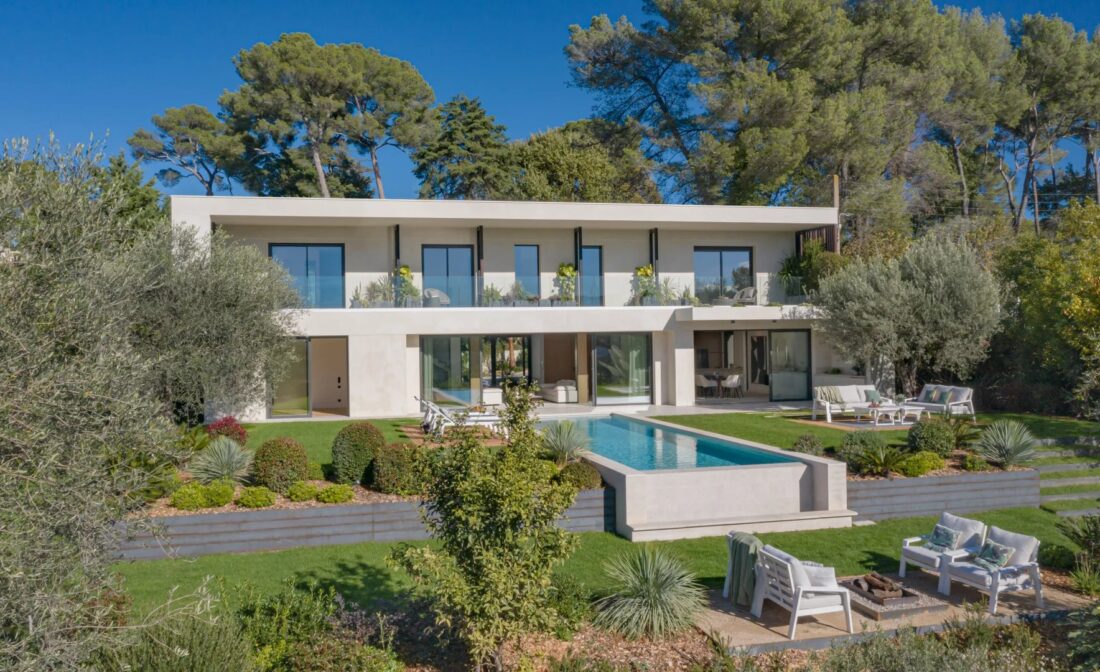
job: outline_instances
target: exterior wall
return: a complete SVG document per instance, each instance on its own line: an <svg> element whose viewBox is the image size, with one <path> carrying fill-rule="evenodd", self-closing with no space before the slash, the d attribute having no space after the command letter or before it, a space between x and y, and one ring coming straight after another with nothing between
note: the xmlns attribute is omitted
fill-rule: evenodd
<svg viewBox="0 0 1100 672"><path fill-rule="evenodd" d="M880 520L894 518L937 515L945 511L959 514L963 513L1005 508L1038 507L1040 503L1040 478L1037 470L994 472L947 476L881 480L852 481L848 483L848 506L859 514L857 520Z"/></svg>

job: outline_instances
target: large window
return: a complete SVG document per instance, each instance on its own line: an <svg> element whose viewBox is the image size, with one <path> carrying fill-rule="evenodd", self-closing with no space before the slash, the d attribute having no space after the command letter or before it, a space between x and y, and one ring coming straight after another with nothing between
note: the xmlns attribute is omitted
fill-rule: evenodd
<svg viewBox="0 0 1100 672"><path fill-rule="evenodd" d="M736 247L696 247L694 253L695 295L704 303L713 303L720 299L731 299L739 289L753 286L752 248Z"/></svg>
<svg viewBox="0 0 1100 672"><path fill-rule="evenodd" d="M471 338L467 336L426 336L421 338L422 378L422 398L446 405L469 405L472 401L471 366Z"/></svg>
<svg viewBox="0 0 1100 672"><path fill-rule="evenodd" d="M772 401L807 400L811 398L811 357L810 334L809 330L771 330L769 334L769 357L770 397Z"/></svg>
<svg viewBox="0 0 1100 672"><path fill-rule="evenodd" d="M589 306L603 306L603 281L602 246L582 246L581 252L580 299L580 305Z"/></svg>
<svg viewBox="0 0 1100 672"><path fill-rule="evenodd" d="M313 308L345 308L344 295L344 246L340 244L273 244L269 245L270 257L286 268L306 307Z"/></svg>
<svg viewBox="0 0 1100 672"><path fill-rule="evenodd" d="M500 387L507 381L531 380L531 336L486 336L481 338L481 371L482 387Z"/></svg>
<svg viewBox="0 0 1100 672"><path fill-rule="evenodd" d="M515 285L512 292L519 298L532 298L541 296L539 266L539 249L537 245L515 245ZM514 290L522 290L524 296L519 296L519 291Z"/></svg>
<svg viewBox="0 0 1100 672"><path fill-rule="evenodd" d="M626 404L651 403L651 358L649 334L594 334L592 338L593 370L595 381L595 404Z"/></svg>
<svg viewBox="0 0 1100 672"><path fill-rule="evenodd" d="M424 298L425 305L474 306L474 271L472 246L424 245L422 254Z"/></svg>

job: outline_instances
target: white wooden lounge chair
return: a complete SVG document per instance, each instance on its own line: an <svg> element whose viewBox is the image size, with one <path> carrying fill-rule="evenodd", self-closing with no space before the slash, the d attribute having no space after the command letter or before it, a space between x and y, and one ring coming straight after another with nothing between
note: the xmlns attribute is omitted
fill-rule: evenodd
<svg viewBox="0 0 1100 672"><path fill-rule="evenodd" d="M495 413L476 413L470 412L458 417L437 404L426 400L422 402L428 407L431 416L428 431L433 437L441 438L445 430L449 427L461 425L488 427L492 432L505 435L505 431L500 416Z"/></svg>
<svg viewBox="0 0 1100 672"><path fill-rule="evenodd" d="M961 561L951 561L946 567L947 582L941 581L941 592L949 596L952 582L962 583L989 594L989 614L996 615L1000 593L1034 590L1036 607L1043 608L1043 600L1040 569L1037 560L1040 543L1037 538L1010 532L991 526L986 541L1007 547L1012 550L1004 566L993 569L979 564L980 555Z"/></svg>
<svg viewBox="0 0 1100 672"><path fill-rule="evenodd" d="M932 534L903 539L900 556L899 577L904 578L907 572L907 566L911 564L923 569L940 573L940 593L945 591L946 574L941 570L945 564L954 560L962 560L978 553L985 540L986 526L982 522L957 516L944 511L936 524L959 533L955 543L943 550L928 548L927 543Z"/></svg>
<svg viewBox="0 0 1100 672"><path fill-rule="evenodd" d="M757 552L756 581L751 612L757 619L761 616L764 600L771 600L791 613L788 634L790 640L795 638L798 617L844 611L848 633L853 633L853 626L849 591L836 583L835 570L812 562L801 561L787 553L771 546L765 546Z"/></svg>

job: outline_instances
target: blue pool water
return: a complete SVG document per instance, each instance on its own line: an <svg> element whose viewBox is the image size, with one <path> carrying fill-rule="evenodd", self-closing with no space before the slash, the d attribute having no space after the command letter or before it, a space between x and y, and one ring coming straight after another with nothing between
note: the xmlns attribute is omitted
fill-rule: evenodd
<svg viewBox="0 0 1100 672"><path fill-rule="evenodd" d="M687 431L674 430L619 416L605 418L575 418L571 420L585 430L590 438L590 451L636 470L684 469L706 467L723 467L762 464L793 463L799 460L730 441L710 438Z"/></svg>

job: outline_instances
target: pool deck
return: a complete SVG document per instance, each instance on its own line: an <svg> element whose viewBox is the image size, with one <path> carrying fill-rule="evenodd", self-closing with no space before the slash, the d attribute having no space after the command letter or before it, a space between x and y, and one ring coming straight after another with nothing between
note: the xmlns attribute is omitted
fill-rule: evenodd
<svg viewBox="0 0 1100 672"><path fill-rule="evenodd" d="M787 638L790 613L767 600L760 619L751 616L747 608L736 607L721 595L721 590L708 591L709 605L696 621L697 627L731 650L752 653L789 649L816 650L875 632L890 632L906 626L928 631L937 631L951 620L965 617L969 608L978 610L987 620L1005 622L1025 617L1058 615L1087 606L1088 598L1049 586L1043 588L1045 604L1043 609L1036 609L1033 592L1002 594L997 616L990 616L986 610L987 596L969 587L953 583L951 596L941 596L937 591L937 576L923 571L912 571L902 582L909 588L941 600L948 606L945 610L919 614L896 619L876 621L853 609L854 636L847 634L843 612L800 617L794 641Z"/></svg>

